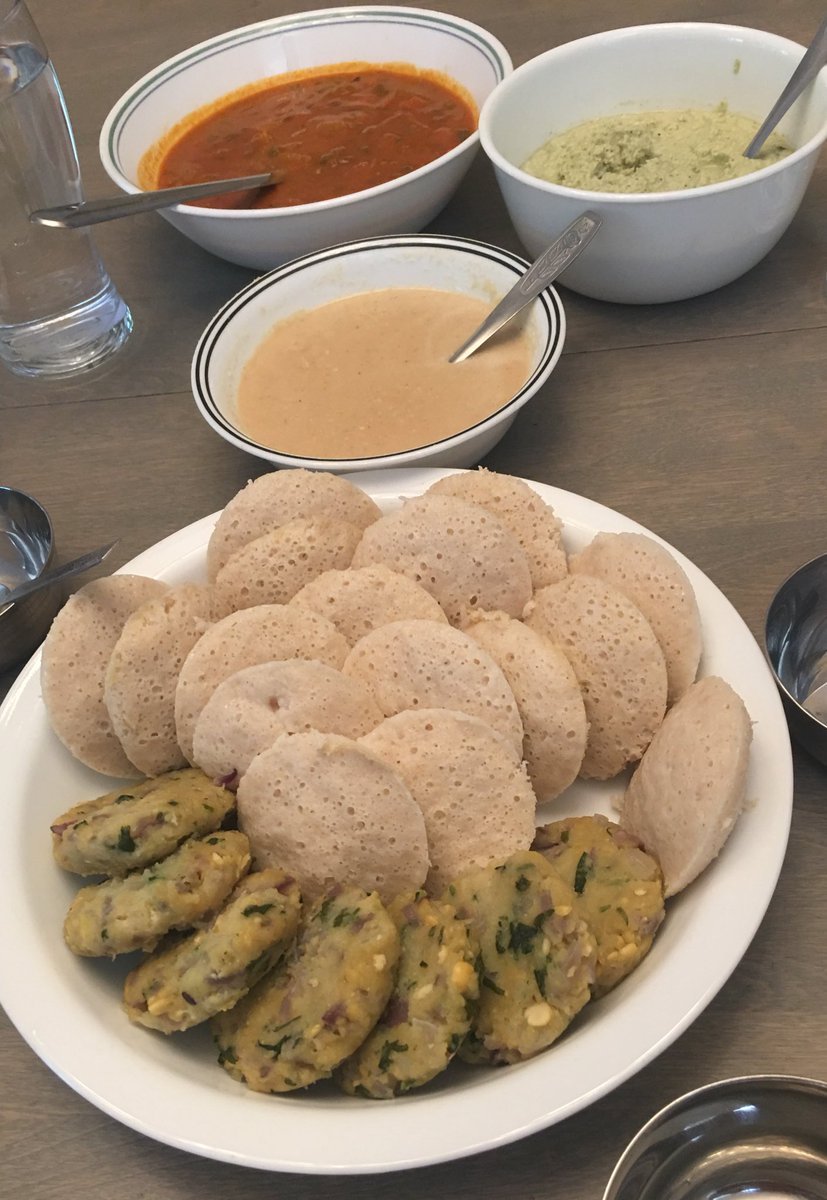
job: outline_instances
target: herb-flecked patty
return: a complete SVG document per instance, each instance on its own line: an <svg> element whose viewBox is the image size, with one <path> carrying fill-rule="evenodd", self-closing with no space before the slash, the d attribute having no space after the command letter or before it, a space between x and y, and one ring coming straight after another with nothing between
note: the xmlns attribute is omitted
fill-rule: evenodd
<svg viewBox="0 0 827 1200"><path fill-rule="evenodd" d="M469 1030L480 990L475 963L478 949L465 922L458 920L452 906L432 901L423 893L399 897L389 908L400 934L400 957L396 981L389 1001L377 1025L353 1056L346 1060L337 1073L337 1080L343 1091L368 1098L387 1099L427 1083L447 1067Z"/></svg>
<svg viewBox="0 0 827 1200"><path fill-rule="evenodd" d="M215 785L198 769L182 769L114 791L77 805L60 816L51 825L54 858L62 868L84 876L98 874L120 877L164 858L176 850L188 836L202 836L219 828L235 803L234 795L226 789Z"/></svg>
<svg viewBox="0 0 827 1200"><path fill-rule="evenodd" d="M294 940L302 907L297 881L282 871L274 868L247 875L236 887L227 902L209 926L155 952L129 974L125 980L123 1006L131 1021L167 1034L187 1029L233 1006L284 956Z"/></svg>
<svg viewBox="0 0 827 1200"><path fill-rule="evenodd" d="M377 893L350 887L332 891L314 906L302 927L294 955L261 982L237 1007L212 1020L221 1063L234 1076L258 1092L285 1092L305 1087L327 1076L362 1043L379 1018L390 996L399 952L399 934Z"/></svg>
<svg viewBox="0 0 827 1200"><path fill-rule="evenodd" d="M210 921L250 864L249 842L242 833L230 831L211 834L205 838L188 840L172 855L140 872L81 888L71 904L64 922L64 938L70 949L80 956L113 956L135 950L152 951L164 935L172 930L187 929Z"/></svg>
<svg viewBox="0 0 827 1200"><path fill-rule="evenodd" d="M447 899L456 906L458 915L467 920L480 945L482 970L479 1009L470 1033L458 1052L469 1062L512 1063L534 1055L559 1037L590 997L594 974L595 940L575 907L575 894L541 855L530 850L512 855L506 862L467 873L449 887Z"/></svg>
<svg viewBox="0 0 827 1200"><path fill-rule="evenodd" d="M664 918L663 879L657 861L641 849L639 840L600 814L593 816L573 817L554 822L538 829L533 848L541 853L575 892L578 911L587 922L595 938L597 948L593 994L598 996L606 993L634 969L649 950L656 932Z"/></svg>

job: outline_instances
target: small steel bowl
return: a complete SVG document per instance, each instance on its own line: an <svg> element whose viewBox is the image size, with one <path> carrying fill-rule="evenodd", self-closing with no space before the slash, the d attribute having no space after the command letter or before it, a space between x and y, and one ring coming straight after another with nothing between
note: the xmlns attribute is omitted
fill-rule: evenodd
<svg viewBox="0 0 827 1200"><path fill-rule="evenodd" d="M632 1140L612 1173L602 1200L827 1200L827 1083L789 1076L758 1075L723 1080L682 1096L655 1115Z"/></svg>
<svg viewBox="0 0 827 1200"><path fill-rule="evenodd" d="M827 765L827 553L812 560L791 574L778 589L768 609L765 628L765 644L767 656L775 676L793 737L818 760Z"/></svg>
<svg viewBox="0 0 827 1200"><path fill-rule="evenodd" d="M26 493L4 486L0 490L0 672L16 665L29 655L45 636L60 604L61 590L59 586L47 586L16 603L3 604L3 596L13 587L39 577L51 562L54 552L54 535L49 515L39 502Z"/></svg>

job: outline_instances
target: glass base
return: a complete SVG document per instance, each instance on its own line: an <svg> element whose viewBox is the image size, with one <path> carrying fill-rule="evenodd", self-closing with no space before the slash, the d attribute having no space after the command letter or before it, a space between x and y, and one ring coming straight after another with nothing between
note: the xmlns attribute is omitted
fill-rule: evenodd
<svg viewBox="0 0 827 1200"><path fill-rule="evenodd" d="M0 326L0 361L17 376L61 378L92 369L107 359L124 344L132 330L133 324L131 312L111 282L92 299L65 312L49 318L15 326Z"/></svg>

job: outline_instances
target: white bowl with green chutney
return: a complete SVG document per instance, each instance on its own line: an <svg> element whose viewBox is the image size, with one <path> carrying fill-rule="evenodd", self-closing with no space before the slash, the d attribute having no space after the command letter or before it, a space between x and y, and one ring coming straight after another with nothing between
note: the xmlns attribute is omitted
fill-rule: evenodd
<svg viewBox="0 0 827 1200"><path fill-rule="evenodd" d="M796 215L827 133L827 69L823 70L780 121L775 139L756 160L745 160L742 153L804 54L804 46L761 30L721 24L676 22L607 31L556 47L526 62L499 84L481 109L480 141L492 164L514 228L531 257L537 256L585 208L598 212L604 223L586 253L568 267L560 283L572 290L601 300L642 304L679 300L706 293L738 278L770 252Z"/></svg>

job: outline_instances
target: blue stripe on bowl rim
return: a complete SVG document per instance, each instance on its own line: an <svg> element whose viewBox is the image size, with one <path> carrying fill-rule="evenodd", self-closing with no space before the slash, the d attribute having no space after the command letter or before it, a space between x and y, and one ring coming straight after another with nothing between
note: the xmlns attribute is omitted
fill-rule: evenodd
<svg viewBox="0 0 827 1200"><path fill-rule="evenodd" d="M110 117L107 147L110 159L119 171L123 172L119 154L120 139L131 115L154 91L196 62L206 60L238 45L268 38L274 33L288 33L297 29L325 25L376 23L436 27L481 51L492 67L497 82L501 82L514 66L503 44L479 25L433 11L413 8L386 9L378 6L366 6L358 9L335 8L271 19L246 26L197 44L170 59L135 83L123 97Z"/></svg>
<svg viewBox="0 0 827 1200"><path fill-rule="evenodd" d="M401 454L425 452L435 447L449 448L517 403L532 386L538 375L561 353L565 327L565 317L560 297L553 287L546 288L534 301L542 305L548 318L548 332L536 367L519 391L488 416L450 437L387 454L328 459L317 456L290 455L251 439L234 425L219 409L208 383L210 363L215 346L226 328L236 315L277 280L285 279L316 263L384 247L424 246L462 250L523 272L530 267L529 261L512 252L478 240L451 235L411 235L379 236L341 244L301 256L253 280L222 306L207 325L195 348L191 369L191 388L198 407L207 421L218 433L226 435L239 448L252 452L263 451L265 455L277 454L280 459L300 466L309 462L326 462L349 465L361 462L368 458L379 467L386 459L395 459Z"/></svg>

